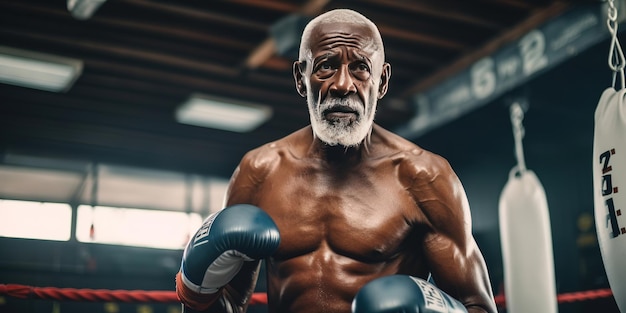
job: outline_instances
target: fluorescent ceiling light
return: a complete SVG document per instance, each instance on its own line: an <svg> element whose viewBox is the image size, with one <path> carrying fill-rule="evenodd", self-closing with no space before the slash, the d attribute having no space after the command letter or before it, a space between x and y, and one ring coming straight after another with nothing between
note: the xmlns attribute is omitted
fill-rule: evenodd
<svg viewBox="0 0 626 313"><path fill-rule="evenodd" d="M73 17L80 20L85 20L90 18L94 13L106 0L67 0L67 7Z"/></svg>
<svg viewBox="0 0 626 313"><path fill-rule="evenodd" d="M47 54L18 49L4 46L0 46L0 83L15 85L24 87L56 92L63 92L68 90L82 72L83 64L82 60L73 59Z"/></svg>
<svg viewBox="0 0 626 313"><path fill-rule="evenodd" d="M238 132L247 132L255 129L270 118L272 114L272 109L268 106L243 102L235 100L219 98L205 95L193 95L176 110L176 120L180 123Z"/></svg>

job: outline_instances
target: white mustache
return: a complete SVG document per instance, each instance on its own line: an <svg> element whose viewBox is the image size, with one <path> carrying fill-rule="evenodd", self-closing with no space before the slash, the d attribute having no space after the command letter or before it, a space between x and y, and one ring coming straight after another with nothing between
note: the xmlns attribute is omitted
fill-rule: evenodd
<svg viewBox="0 0 626 313"><path fill-rule="evenodd" d="M330 109L337 107L344 107L357 112L360 116L363 112L363 106L360 101L356 100L352 98L326 98L323 102L319 104L318 108L319 112L323 112Z"/></svg>

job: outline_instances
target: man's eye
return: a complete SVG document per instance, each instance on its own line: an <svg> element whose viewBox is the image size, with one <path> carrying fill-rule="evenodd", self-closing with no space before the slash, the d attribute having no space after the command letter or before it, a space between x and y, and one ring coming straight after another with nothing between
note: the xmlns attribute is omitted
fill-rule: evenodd
<svg viewBox="0 0 626 313"><path fill-rule="evenodd" d="M355 66L355 68L356 71L364 71L369 72L369 68L366 64L362 63L361 63Z"/></svg>
<svg viewBox="0 0 626 313"><path fill-rule="evenodd" d="M319 67L320 70L331 70L332 68L332 66L328 63L323 63L325 64L321 64Z"/></svg>

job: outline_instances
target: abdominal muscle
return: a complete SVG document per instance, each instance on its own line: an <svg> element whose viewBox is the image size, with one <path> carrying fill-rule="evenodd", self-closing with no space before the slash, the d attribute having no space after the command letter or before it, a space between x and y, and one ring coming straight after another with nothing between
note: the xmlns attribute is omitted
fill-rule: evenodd
<svg viewBox="0 0 626 313"><path fill-rule="evenodd" d="M318 249L310 253L285 260L270 259L267 264L269 311L273 313L305 313L309 312L326 313L351 313L351 303L358 290L367 282L377 277L393 274L397 271L396 262L365 263L336 253L329 247L327 243L323 242Z"/></svg>

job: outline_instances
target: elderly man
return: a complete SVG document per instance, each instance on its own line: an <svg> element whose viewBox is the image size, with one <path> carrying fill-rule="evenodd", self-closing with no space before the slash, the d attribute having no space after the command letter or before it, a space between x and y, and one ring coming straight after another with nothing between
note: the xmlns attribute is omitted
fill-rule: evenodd
<svg viewBox="0 0 626 313"><path fill-rule="evenodd" d="M377 102L387 93L392 69L385 59L383 43L378 29L369 19L354 11L341 9L327 12L312 20L303 32L299 56L293 67L296 90L307 101L311 125L247 153L233 174L225 201L225 209L209 217L185 251L180 272L177 276L177 290L186 312L244 312L255 286L261 260L266 259L268 310L273 313L327 312L331 313L368 312L496 312L486 265L472 235L470 209L462 184L446 160L374 124ZM436 285L425 282L431 277Z"/></svg>

